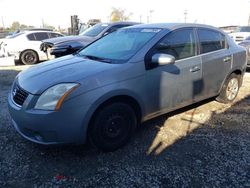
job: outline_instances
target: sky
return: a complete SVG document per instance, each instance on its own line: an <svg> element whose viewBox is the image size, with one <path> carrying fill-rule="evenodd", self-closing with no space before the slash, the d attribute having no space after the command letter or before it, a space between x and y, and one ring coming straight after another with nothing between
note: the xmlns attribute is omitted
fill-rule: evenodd
<svg viewBox="0 0 250 188"><path fill-rule="evenodd" d="M187 11L187 22L192 23L198 23L207 24L215 26L238 25L247 25L250 12L250 0L152 0L74 0L44 0L40 1L36 0L0 0L0 27L4 25L6 27L10 26L15 21L24 24L39 27L42 25L42 20L47 24L57 27L66 28L70 27L70 15L77 15L82 22L86 22L90 19L101 19L102 22L108 22L113 7L125 9L127 13L132 13L130 20L139 22L140 20L146 24L148 20L155 23L170 22L184 22L184 12Z"/></svg>

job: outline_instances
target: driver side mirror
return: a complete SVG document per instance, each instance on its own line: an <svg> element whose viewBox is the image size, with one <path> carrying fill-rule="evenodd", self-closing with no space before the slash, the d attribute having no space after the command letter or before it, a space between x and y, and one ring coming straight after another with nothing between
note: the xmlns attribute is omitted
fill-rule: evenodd
<svg viewBox="0 0 250 188"><path fill-rule="evenodd" d="M175 57L171 55L167 54L159 53L157 53L153 55L151 61L154 65L161 65L174 64L175 60Z"/></svg>

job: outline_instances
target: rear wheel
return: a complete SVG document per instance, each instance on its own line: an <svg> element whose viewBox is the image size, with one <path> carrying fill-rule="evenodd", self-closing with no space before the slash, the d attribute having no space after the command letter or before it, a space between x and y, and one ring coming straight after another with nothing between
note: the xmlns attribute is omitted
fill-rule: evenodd
<svg viewBox="0 0 250 188"><path fill-rule="evenodd" d="M224 103L228 103L233 102L235 98L236 98L239 91L240 83L240 76L233 73L229 77L225 82L221 91L219 95L216 99L218 101Z"/></svg>
<svg viewBox="0 0 250 188"><path fill-rule="evenodd" d="M134 111L128 104L122 103L118 103L109 104L98 110L90 126L89 135L88 135L91 142L93 144L98 148L104 151L113 151L119 148L125 144L129 139L133 133L136 127L136 116Z"/></svg>
<svg viewBox="0 0 250 188"><path fill-rule="evenodd" d="M30 65L36 64L38 61L38 56L36 52L32 50L26 50L22 52L20 56L20 59L23 64Z"/></svg>

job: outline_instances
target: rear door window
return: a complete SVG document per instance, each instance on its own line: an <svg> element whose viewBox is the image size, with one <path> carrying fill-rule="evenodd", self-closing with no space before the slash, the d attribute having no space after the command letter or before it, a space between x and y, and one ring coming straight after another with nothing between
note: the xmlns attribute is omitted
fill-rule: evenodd
<svg viewBox="0 0 250 188"><path fill-rule="evenodd" d="M49 36L47 32L41 32L39 33L34 33L36 40L37 41L39 41L44 40L49 38Z"/></svg>
<svg viewBox="0 0 250 188"><path fill-rule="evenodd" d="M225 36L221 33L216 31L204 29L198 29L198 35L200 43L200 52L201 54L216 51L222 49L228 48L227 47L226 40Z"/></svg>

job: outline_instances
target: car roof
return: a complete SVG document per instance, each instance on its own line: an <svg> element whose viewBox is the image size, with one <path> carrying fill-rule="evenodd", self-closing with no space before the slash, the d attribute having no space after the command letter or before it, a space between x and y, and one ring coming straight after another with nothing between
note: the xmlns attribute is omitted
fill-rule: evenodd
<svg viewBox="0 0 250 188"><path fill-rule="evenodd" d="M221 30L215 27L203 24L184 23L155 23L153 24L141 24L132 26L129 28L152 28L163 29L172 30L182 28L192 27L203 28L211 29L216 30L222 32Z"/></svg>
<svg viewBox="0 0 250 188"><path fill-rule="evenodd" d="M20 32L27 33L36 33L40 32L38 33L43 32L47 32L52 33L50 32L54 33L58 33L57 32L45 30L25 30Z"/></svg>
<svg viewBox="0 0 250 188"><path fill-rule="evenodd" d="M133 22L121 21L123 22L119 21L121 22L117 22L103 23L98 23L101 24L107 24L109 26L122 25L132 25L141 24L138 22Z"/></svg>

